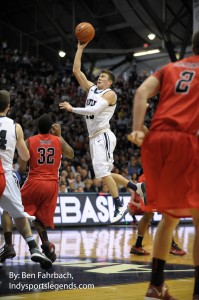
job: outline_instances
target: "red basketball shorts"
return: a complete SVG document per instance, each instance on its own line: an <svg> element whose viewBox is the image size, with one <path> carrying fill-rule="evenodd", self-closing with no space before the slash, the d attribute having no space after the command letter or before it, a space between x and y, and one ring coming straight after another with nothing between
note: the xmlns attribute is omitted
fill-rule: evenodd
<svg viewBox="0 0 199 300"><path fill-rule="evenodd" d="M142 159L145 176L146 174L147 211L153 211L166 212L177 217L183 217L190 216L190 208L194 208L199 209L199 187L198 183L199 173L199 144L198 137L193 135L179 132L165 132L153 131L148 134L145 139L142 148Z"/></svg>
<svg viewBox="0 0 199 300"><path fill-rule="evenodd" d="M22 202L24 206L24 211L25 211L31 215L35 215L37 219L39 219L43 224L52 228L54 228L54 226L53 219L57 201L58 191L58 183L55 181L40 181L42 180L28 178L28 179L25 183L21 189L22 201Z"/></svg>

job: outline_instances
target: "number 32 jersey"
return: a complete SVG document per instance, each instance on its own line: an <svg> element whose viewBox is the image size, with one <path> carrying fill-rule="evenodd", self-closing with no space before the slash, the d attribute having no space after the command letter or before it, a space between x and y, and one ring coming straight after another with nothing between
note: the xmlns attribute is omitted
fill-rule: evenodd
<svg viewBox="0 0 199 300"><path fill-rule="evenodd" d="M184 132L195 135L199 133L199 90L199 55L194 55L182 60L169 64L157 71L153 74L161 83L160 97L157 109L153 118L150 130L169 131L177 131Z"/></svg>
<svg viewBox="0 0 199 300"><path fill-rule="evenodd" d="M38 134L27 139L27 142L30 153L29 168L29 177L42 180L54 180L58 181L58 172L61 160L62 152L62 146L59 137L49 134Z"/></svg>

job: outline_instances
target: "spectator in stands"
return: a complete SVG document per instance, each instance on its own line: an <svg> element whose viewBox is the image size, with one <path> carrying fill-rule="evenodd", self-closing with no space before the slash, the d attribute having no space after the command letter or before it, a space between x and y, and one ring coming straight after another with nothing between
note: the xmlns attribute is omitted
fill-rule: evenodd
<svg viewBox="0 0 199 300"><path fill-rule="evenodd" d="M68 189L65 181L61 181L59 184L59 192L62 193L67 193L68 191Z"/></svg>
<svg viewBox="0 0 199 300"><path fill-rule="evenodd" d="M87 178L84 182L85 184L85 186L84 191L87 192L93 192L92 185L92 179Z"/></svg>
<svg viewBox="0 0 199 300"><path fill-rule="evenodd" d="M94 178L92 182L91 188L93 192L94 192L98 193L101 189L101 182L96 178Z"/></svg>
<svg viewBox="0 0 199 300"><path fill-rule="evenodd" d="M76 189L78 189L80 187L84 188L85 187L85 183L82 181L81 176L79 173L77 173L75 178L74 187Z"/></svg>
<svg viewBox="0 0 199 300"><path fill-rule="evenodd" d="M73 172L71 170L68 177L67 176L67 181L70 183L68 184L73 183L75 182L75 177Z"/></svg>

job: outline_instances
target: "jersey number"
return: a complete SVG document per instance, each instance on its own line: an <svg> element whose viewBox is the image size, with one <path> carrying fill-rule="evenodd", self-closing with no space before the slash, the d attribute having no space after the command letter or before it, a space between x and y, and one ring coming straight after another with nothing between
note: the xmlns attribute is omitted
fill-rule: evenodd
<svg viewBox="0 0 199 300"><path fill-rule="evenodd" d="M86 119L94 119L94 115L86 115Z"/></svg>
<svg viewBox="0 0 199 300"><path fill-rule="evenodd" d="M1 130L0 133L0 149L2 150L6 150L6 143L7 145L6 135L7 131L5 130Z"/></svg>
<svg viewBox="0 0 199 300"><path fill-rule="evenodd" d="M47 148L48 149L40 147L39 149L38 147L38 151L40 154L40 158L36 161L40 164L45 164L43 163L50 164L54 164L54 157L53 157L55 153L55 149L51 147Z"/></svg>
<svg viewBox="0 0 199 300"><path fill-rule="evenodd" d="M179 93L183 94L181 93L187 94L190 88L190 84L193 79L195 75L195 72L193 71L184 71L180 73L180 75L181 79L178 80L176 86L175 91L177 92L175 93Z"/></svg>

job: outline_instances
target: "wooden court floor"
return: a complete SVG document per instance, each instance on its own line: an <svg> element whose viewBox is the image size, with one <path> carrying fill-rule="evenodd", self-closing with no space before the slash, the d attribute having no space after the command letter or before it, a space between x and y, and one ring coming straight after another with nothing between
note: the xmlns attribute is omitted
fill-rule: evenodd
<svg viewBox="0 0 199 300"><path fill-rule="evenodd" d="M39 264L33 263L30 259L28 248L22 237L16 231L14 235L14 242L17 255L15 258L7 260L0 269L0 298L7 300L57 299L98 299L102 300L111 299L117 300L130 299L140 300L144 298L150 277L151 263L151 255L147 256L136 256L129 253L131 247L135 241L137 232L137 228L130 225L126 226L117 225L119 226L78 227L57 229L49 232L49 239L56 245L57 260L53 263L53 267L47 272L42 270ZM168 262L166 268L166 281L169 286L171 294L180 300L191 300L193 285L192 246L193 242L194 230L193 225L180 225L176 230L174 234L175 239L179 246L186 250L187 254L182 257L169 255ZM150 226L144 240L145 249L152 252L152 243L156 230L156 226ZM0 244L4 244L3 235L0 235ZM33 231L39 245L40 244L38 235Z"/></svg>

